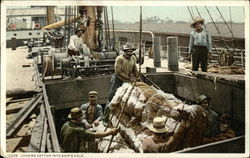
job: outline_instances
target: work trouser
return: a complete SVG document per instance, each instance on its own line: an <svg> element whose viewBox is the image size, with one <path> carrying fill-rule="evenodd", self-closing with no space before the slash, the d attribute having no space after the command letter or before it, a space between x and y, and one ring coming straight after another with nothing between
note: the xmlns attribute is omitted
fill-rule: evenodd
<svg viewBox="0 0 250 158"><path fill-rule="evenodd" d="M104 113L104 117L103 121L107 123L108 121L110 111L109 104L113 98L117 90L121 85L122 87L123 81L114 74L115 75L112 75L110 82L110 91L108 101L105 107Z"/></svg>
<svg viewBox="0 0 250 158"><path fill-rule="evenodd" d="M193 46L192 50L191 54L192 52L192 70L194 71L198 71L199 65L200 63L201 65L201 67L203 72L207 72L207 66L208 54L208 50L206 46Z"/></svg>
<svg viewBox="0 0 250 158"><path fill-rule="evenodd" d="M117 89L121 86L122 86L123 82L119 77L116 76L118 75L112 75L110 82L110 87L109 100L108 100L110 103L115 94Z"/></svg>

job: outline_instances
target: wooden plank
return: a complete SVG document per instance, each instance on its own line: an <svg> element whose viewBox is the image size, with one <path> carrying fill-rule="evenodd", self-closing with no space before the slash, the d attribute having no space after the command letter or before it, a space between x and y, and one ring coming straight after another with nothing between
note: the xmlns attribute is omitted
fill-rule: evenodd
<svg viewBox="0 0 250 158"><path fill-rule="evenodd" d="M8 98L6 98L6 104L12 100L14 98L12 97Z"/></svg>
<svg viewBox="0 0 250 158"><path fill-rule="evenodd" d="M42 85L43 89L43 94L45 105L46 113L47 117L50 130L51 134L52 145L54 153L55 152L59 152L59 153L61 152L60 147L58 140L58 139L55 127L53 116L51 112L51 111L50 107L51 108L48 101L48 98L45 86L44 84Z"/></svg>
<svg viewBox="0 0 250 158"><path fill-rule="evenodd" d="M47 133L47 139L46 144L47 150L48 152L52 152L52 144L50 138L50 133Z"/></svg>
<svg viewBox="0 0 250 158"><path fill-rule="evenodd" d="M28 151L31 152L40 152L41 141L42 139L43 134L42 132L43 130L44 116L40 115L37 118L36 123L32 131L32 133L29 145L28 147L29 147Z"/></svg>
<svg viewBox="0 0 250 158"><path fill-rule="evenodd" d="M8 139L6 141L6 151L9 152L15 152L16 149L18 145L22 139L22 137L16 137L18 138L14 138Z"/></svg>
<svg viewBox="0 0 250 158"><path fill-rule="evenodd" d="M47 127L48 129L47 122L47 118L45 118L44 121L43 132L41 144L40 152L45 152L46 147L47 135Z"/></svg>
<svg viewBox="0 0 250 158"><path fill-rule="evenodd" d="M29 98L17 99L12 100L13 98L12 96L10 99L9 97L6 101L6 104L10 104L18 102L27 101L31 100L33 98Z"/></svg>
<svg viewBox="0 0 250 158"><path fill-rule="evenodd" d="M16 117L11 123L11 124L8 125L6 132L6 136L9 137L18 129L29 114L33 111L40 101L42 97L43 96L39 95L35 97L26 105L26 106L19 111Z"/></svg>

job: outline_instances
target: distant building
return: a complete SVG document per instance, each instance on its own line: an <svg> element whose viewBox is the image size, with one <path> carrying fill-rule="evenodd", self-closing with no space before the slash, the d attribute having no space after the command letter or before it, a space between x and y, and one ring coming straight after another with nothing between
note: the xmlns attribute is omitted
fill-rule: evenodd
<svg viewBox="0 0 250 158"><path fill-rule="evenodd" d="M32 6L28 8L7 8L6 16L7 24L7 30L9 31L14 30L12 31L19 30L28 30L39 29L44 26L46 25L46 19L47 15L46 11L46 7L40 6ZM59 20L64 19L65 13L64 8L55 8L55 10L54 12L56 16L55 15L55 19Z"/></svg>

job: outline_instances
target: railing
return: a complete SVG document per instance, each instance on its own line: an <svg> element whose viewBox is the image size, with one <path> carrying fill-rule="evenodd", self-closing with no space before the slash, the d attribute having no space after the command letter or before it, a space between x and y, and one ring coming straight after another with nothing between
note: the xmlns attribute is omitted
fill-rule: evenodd
<svg viewBox="0 0 250 158"><path fill-rule="evenodd" d="M233 56L235 61L235 65L243 67L245 67L245 49L235 49L229 48L228 50L233 52ZM222 52L220 51L225 50L225 48L217 47L219 48L213 48L212 51L212 58L209 62L209 64L218 64L219 58L219 52ZM185 47L179 46L179 56L184 58L184 60L187 60L188 56L188 47Z"/></svg>
<svg viewBox="0 0 250 158"><path fill-rule="evenodd" d="M245 67L245 49L231 48L227 49L233 53L234 61L234 65L238 66ZM219 52L223 51L221 50L226 50L226 48L218 47L214 48L212 48L212 58L208 63L213 65L214 64L219 64ZM188 60L188 47L180 46L178 46L179 54L180 61L181 60ZM161 57L163 58L167 58L167 45L162 45L160 46L161 50ZM147 55L147 53L149 48L152 47L152 44L143 44L143 47ZM122 46L127 42L118 42L118 43L120 50L122 50ZM139 44L137 43L130 43L136 46L139 46Z"/></svg>

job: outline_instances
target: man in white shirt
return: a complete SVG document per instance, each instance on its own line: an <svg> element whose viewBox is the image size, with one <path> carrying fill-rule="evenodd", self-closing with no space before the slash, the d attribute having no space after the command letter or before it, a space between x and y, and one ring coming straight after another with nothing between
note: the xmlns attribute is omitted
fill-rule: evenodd
<svg viewBox="0 0 250 158"><path fill-rule="evenodd" d="M68 54L69 56L76 55L81 55L79 54L80 48L81 47L82 47L84 43L83 42L82 37L81 39L82 34L86 31L84 29L78 28L77 29L75 32L75 35L71 36L70 41L68 47Z"/></svg>
<svg viewBox="0 0 250 158"><path fill-rule="evenodd" d="M211 57L212 47L211 37L208 33L208 32L203 30L202 26L204 23L204 19L196 18L194 21L190 26L195 29L195 30L191 32L190 36L189 47L189 54L193 55L192 56L192 70L194 71L198 71L199 65L200 63L203 72L207 72L207 66L208 54L210 58Z"/></svg>

